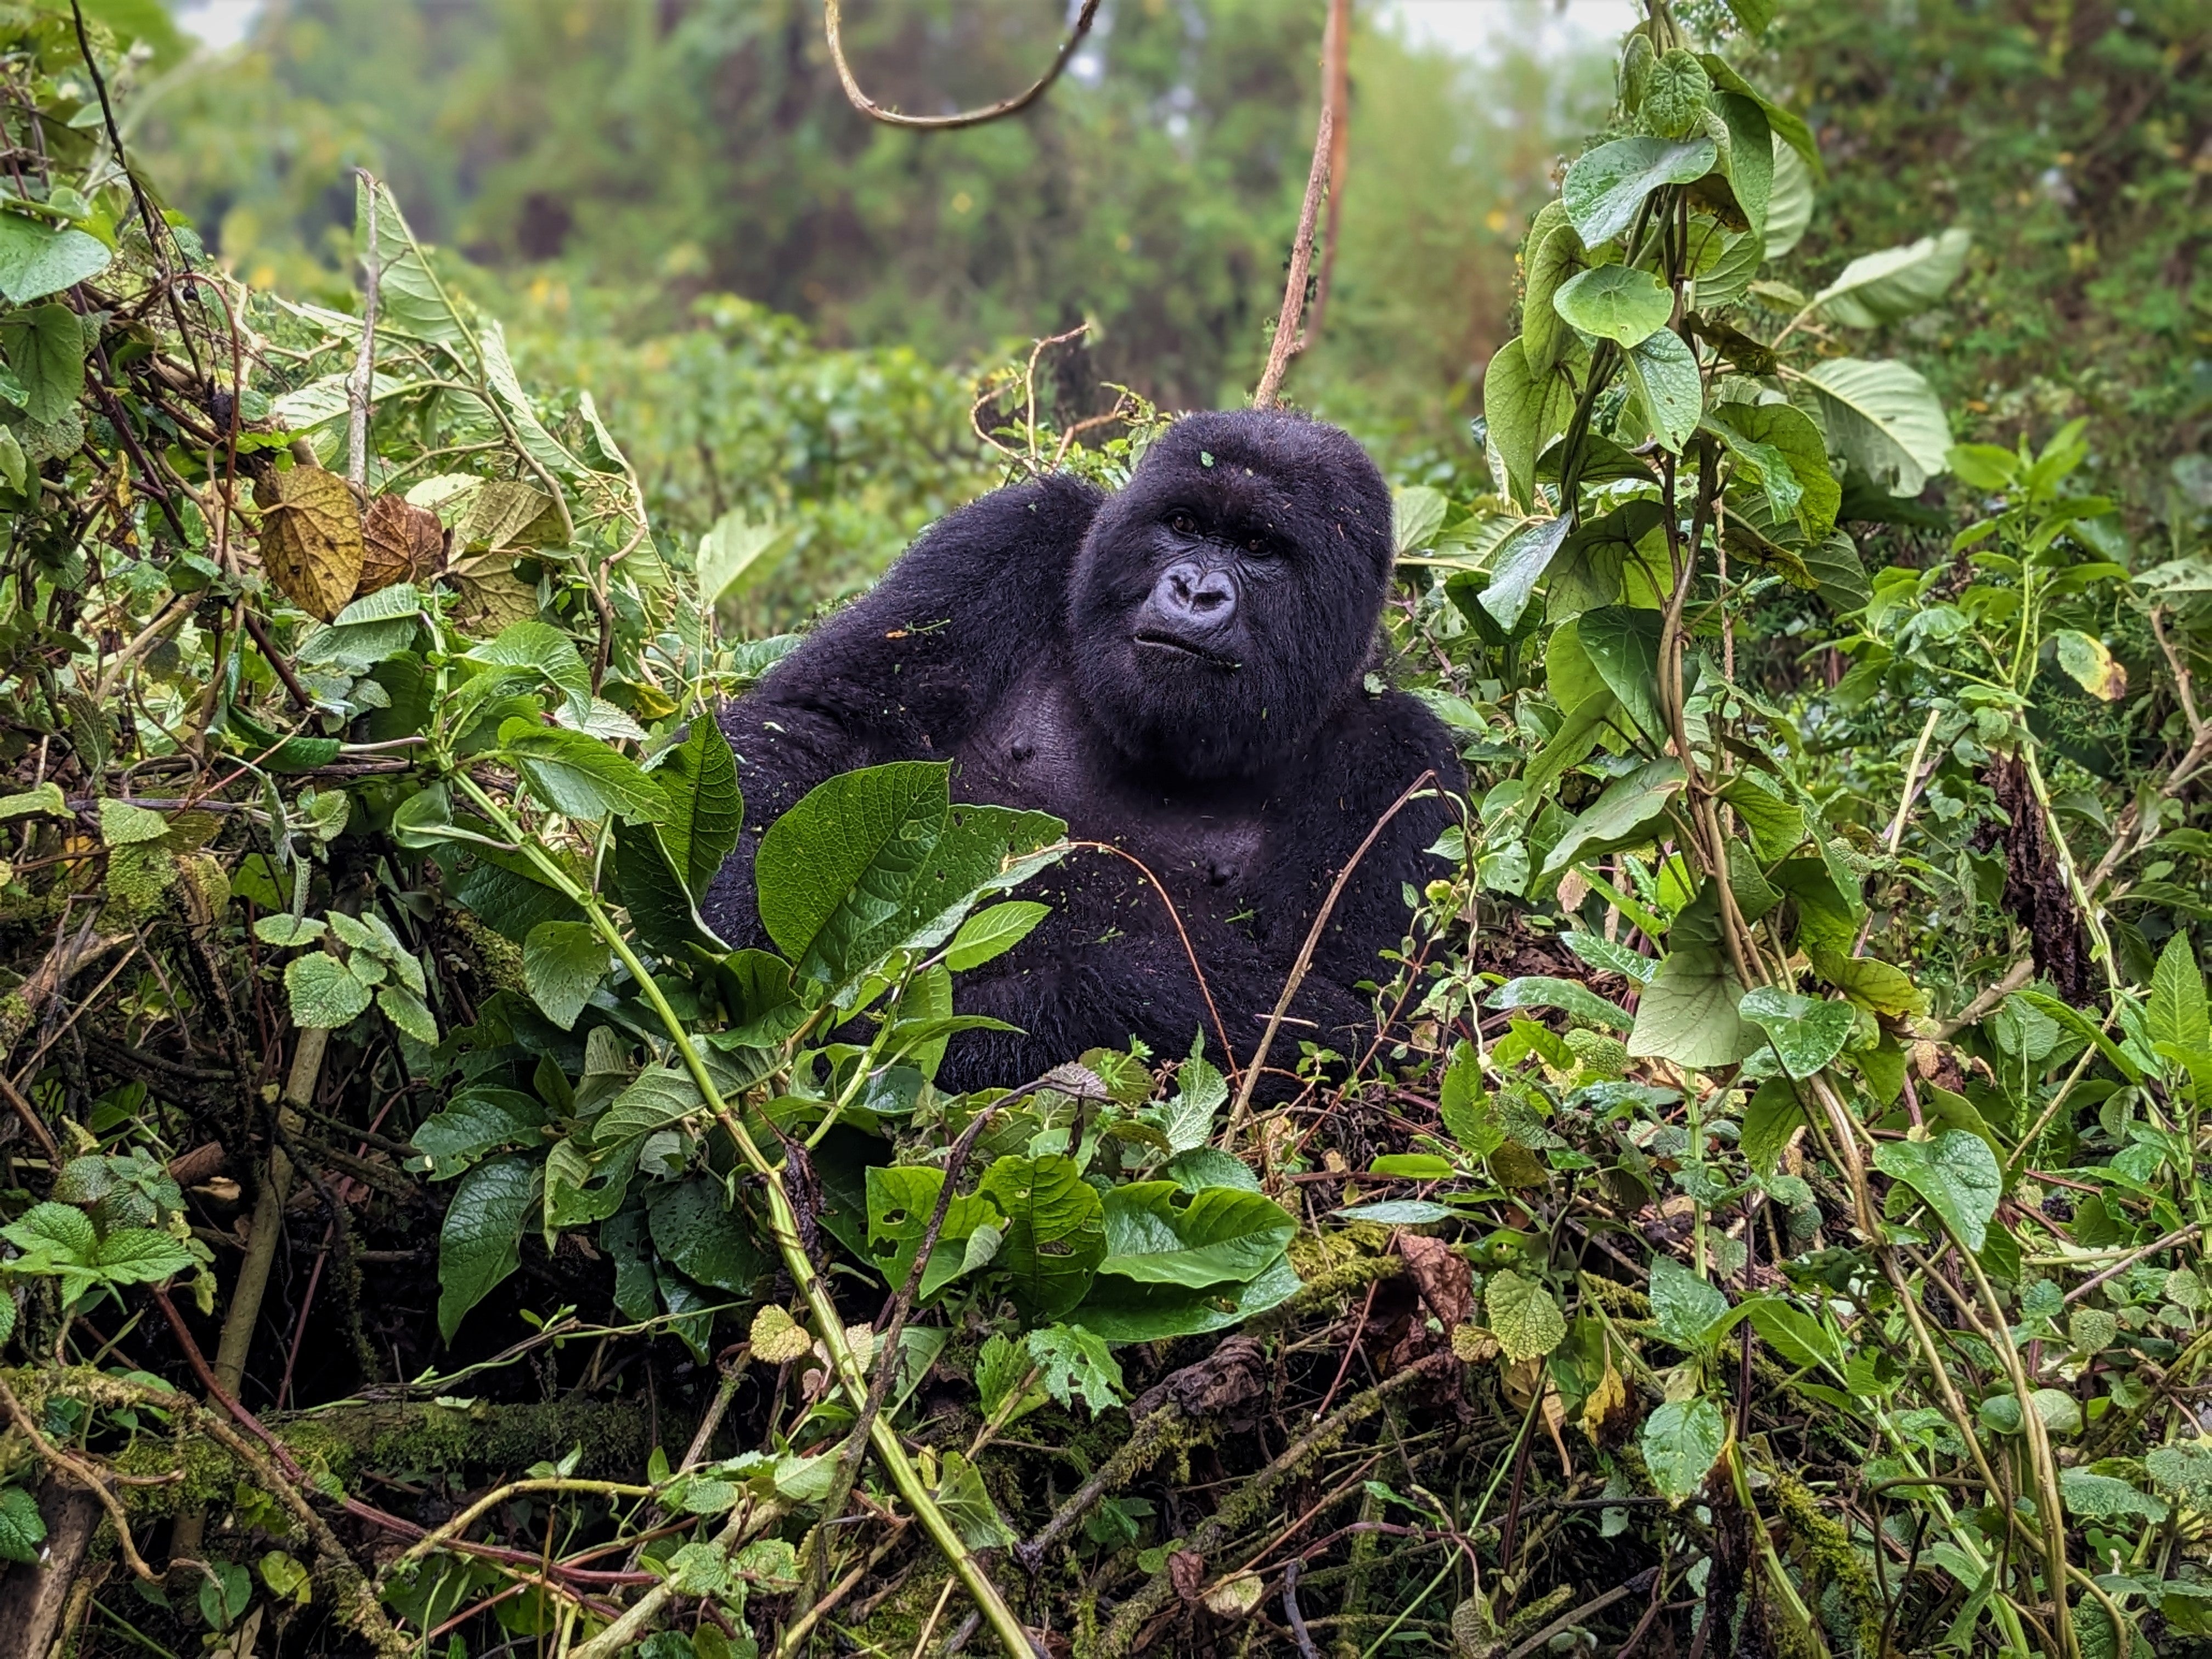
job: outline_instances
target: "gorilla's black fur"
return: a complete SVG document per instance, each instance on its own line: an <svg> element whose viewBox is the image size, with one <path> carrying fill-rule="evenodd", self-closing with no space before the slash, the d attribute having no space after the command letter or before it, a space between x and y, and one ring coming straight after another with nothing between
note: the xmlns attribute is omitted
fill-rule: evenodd
<svg viewBox="0 0 2212 1659"><path fill-rule="evenodd" d="M826 777L861 766L915 757L952 761L954 798L1047 811L1067 821L1072 836L1118 843L1157 873L1183 918L1239 1062L1248 1060L1319 906L1339 871L1395 797L1426 769L1455 792L1464 778L1443 726L1413 698L1363 684L1378 662L1377 621L1391 567L1391 501L1377 470L1338 428L1279 411L1194 415L1178 422L1146 452L1128 485L1112 496L1064 475L1002 489L933 526L866 596L823 624L722 718L740 763L748 823L708 900L707 919L732 942L760 943L750 868L764 827ZM948 1086L1014 1085L1089 1048L1140 1037L1164 1054L1218 1041L1183 946L1158 896L1124 859L1079 851L1024 889L1054 913L1022 945L957 981L957 1008L1006 1019L1026 1034L966 1033L955 1039L940 1075ZM1440 872L1425 852L1452 814L1433 796L1403 810L1370 850L1334 911L1274 1062L1310 1037L1345 1053L1372 1024L1358 981L1390 976L1376 952L1396 946L1408 921L1402 890Z"/></svg>

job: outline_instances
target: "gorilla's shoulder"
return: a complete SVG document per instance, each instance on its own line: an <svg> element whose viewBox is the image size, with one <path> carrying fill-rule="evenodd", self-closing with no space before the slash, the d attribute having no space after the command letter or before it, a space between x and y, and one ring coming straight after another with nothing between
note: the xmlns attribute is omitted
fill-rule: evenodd
<svg viewBox="0 0 2212 1659"><path fill-rule="evenodd" d="M1106 497L1100 489L1071 475L1058 473L1001 488L960 507L930 526L888 573L876 592L889 589L906 604L921 591L939 591L964 601L990 596L975 585L1012 579L1025 588L1050 586L1055 599L1063 590L1069 561Z"/></svg>

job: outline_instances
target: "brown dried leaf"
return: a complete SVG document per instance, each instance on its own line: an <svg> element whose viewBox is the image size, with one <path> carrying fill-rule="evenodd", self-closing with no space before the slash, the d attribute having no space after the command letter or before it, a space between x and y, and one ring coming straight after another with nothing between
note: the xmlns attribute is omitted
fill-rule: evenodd
<svg viewBox="0 0 2212 1659"><path fill-rule="evenodd" d="M1471 1318L1474 1304L1471 1266L1440 1239L1401 1232L1396 1238L1397 1249L1404 1258L1421 1297L1431 1311L1448 1329L1465 1323Z"/></svg>
<svg viewBox="0 0 2212 1659"><path fill-rule="evenodd" d="M365 596L402 581L416 582L437 573L443 564L444 529L436 514L391 494L373 498L363 516L364 560L355 597Z"/></svg>
<svg viewBox="0 0 2212 1659"><path fill-rule="evenodd" d="M255 487L255 500L263 509L260 544L263 563L270 581L286 598L323 622L331 622L355 594L365 557L362 514L349 484L341 477L316 467L300 465L266 475Z"/></svg>
<svg viewBox="0 0 2212 1659"><path fill-rule="evenodd" d="M1188 1603L1200 1600L1205 1583L1206 1564L1204 1555L1188 1550L1177 1550L1170 1555L1168 1565L1170 1583L1179 1598Z"/></svg>

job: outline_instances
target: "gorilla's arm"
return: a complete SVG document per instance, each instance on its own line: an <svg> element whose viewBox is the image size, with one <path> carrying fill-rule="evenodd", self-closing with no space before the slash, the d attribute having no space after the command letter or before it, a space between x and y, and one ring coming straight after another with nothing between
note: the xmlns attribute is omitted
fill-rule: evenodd
<svg viewBox="0 0 2212 1659"><path fill-rule="evenodd" d="M954 513L928 530L871 592L827 621L720 718L737 757L745 805L744 832L702 907L706 921L732 944L760 944L751 868L762 832L812 788L844 770L899 760L947 758L989 710L1022 664L1062 629L1067 568L1103 496L1095 488L1061 475L1001 489Z"/></svg>

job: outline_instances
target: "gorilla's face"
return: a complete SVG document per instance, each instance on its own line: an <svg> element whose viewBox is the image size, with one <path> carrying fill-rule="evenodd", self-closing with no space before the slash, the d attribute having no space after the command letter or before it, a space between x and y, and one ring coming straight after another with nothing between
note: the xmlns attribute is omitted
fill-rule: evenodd
<svg viewBox="0 0 2212 1659"><path fill-rule="evenodd" d="M1093 717L1128 758L1194 781L1252 775L1301 743L1353 687L1369 659L1390 563L1390 500L1378 471L1346 433L1299 416L1256 410L1196 415L1179 422L1147 452L1127 487L1101 508L1079 552L1071 583L1069 609L1076 684Z"/></svg>

